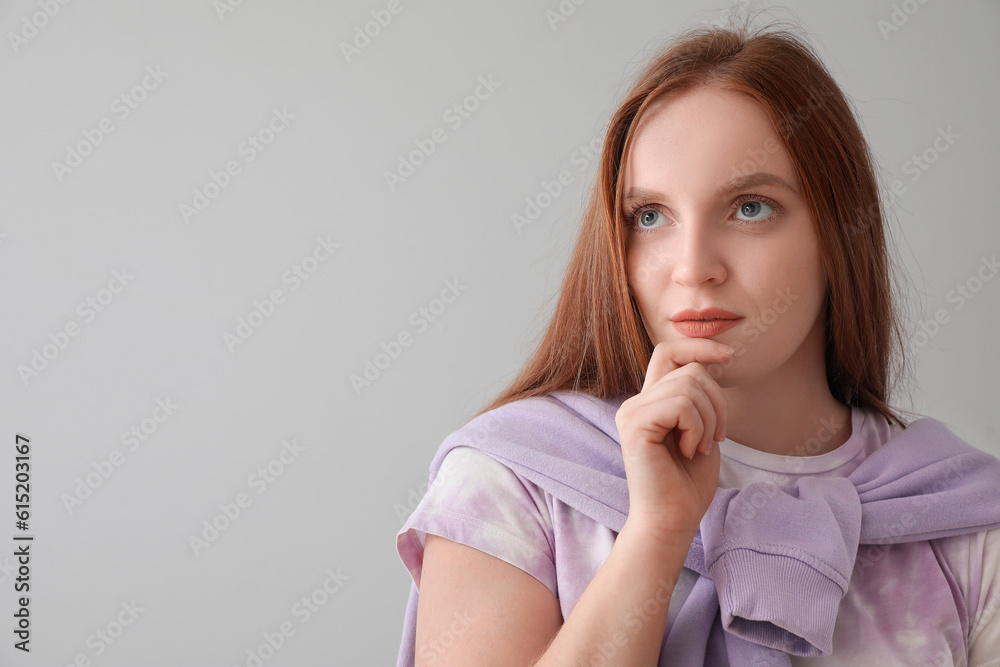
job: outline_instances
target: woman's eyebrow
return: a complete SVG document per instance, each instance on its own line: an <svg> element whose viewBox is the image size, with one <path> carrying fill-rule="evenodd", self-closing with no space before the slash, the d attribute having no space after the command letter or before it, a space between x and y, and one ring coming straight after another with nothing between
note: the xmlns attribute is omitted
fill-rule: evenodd
<svg viewBox="0 0 1000 667"><path fill-rule="evenodd" d="M799 194L797 190L780 177L774 174L766 172L757 172L750 174L737 176L722 184L718 189L719 194L728 194L736 190L766 185L772 185L784 188L795 194ZM639 200L665 199L665 194L654 190L638 187L633 187L626 191L623 201L628 202Z"/></svg>
<svg viewBox="0 0 1000 667"><path fill-rule="evenodd" d="M720 192L726 194L735 190L764 185L772 185L785 188L791 192L797 194L797 190L780 177L774 174L766 172L757 172L747 175L741 175L731 179L720 187Z"/></svg>

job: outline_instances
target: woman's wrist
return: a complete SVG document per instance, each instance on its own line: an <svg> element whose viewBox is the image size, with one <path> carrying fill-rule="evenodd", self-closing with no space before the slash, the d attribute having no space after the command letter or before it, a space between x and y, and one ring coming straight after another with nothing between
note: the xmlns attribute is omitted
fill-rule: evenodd
<svg viewBox="0 0 1000 667"><path fill-rule="evenodd" d="M698 530L698 524L692 525L689 519L682 521L660 515L653 515L630 513L619 535L619 539L626 535L629 539L637 539L641 542L651 546L671 550L676 550L683 546L683 552L687 552Z"/></svg>

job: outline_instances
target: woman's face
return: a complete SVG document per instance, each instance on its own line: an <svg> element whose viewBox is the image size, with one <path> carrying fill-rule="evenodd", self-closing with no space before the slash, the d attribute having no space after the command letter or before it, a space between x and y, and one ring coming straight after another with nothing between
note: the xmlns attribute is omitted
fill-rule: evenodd
<svg viewBox="0 0 1000 667"><path fill-rule="evenodd" d="M709 338L735 346L736 354L718 377L721 386L735 386L786 377L788 371L823 368L823 311L826 283L815 231L792 163L765 111L749 98L709 86L656 99L640 120L624 173L623 206L625 219L628 281L652 344L689 337ZM722 309L728 313L683 313L711 308ZM714 323L692 320L718 317Z"/></svg>

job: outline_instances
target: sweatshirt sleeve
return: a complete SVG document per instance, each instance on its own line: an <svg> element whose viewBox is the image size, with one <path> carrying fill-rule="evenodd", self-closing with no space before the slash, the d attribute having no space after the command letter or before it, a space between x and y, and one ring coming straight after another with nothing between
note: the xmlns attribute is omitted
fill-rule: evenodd
<svg viewBox="0 0 1000 667"><path fill-rule="evenodd" d="M433 482L397 535L397 551L419 591L424 547L427 533L434 534L477 549L507 562L532 575L557 595L552 519L548 510L543 491L482 451L469 446L458 446L446 455Z"/></svg>
<svg viewBox="0 0 1000 667"><path fill-rule="evenodd" d="M969 608L970 620L969 653L969 667L1000 667L1000 529L993 529L972 535L971 545L972 561L976 565L970 573Z"/></svg>

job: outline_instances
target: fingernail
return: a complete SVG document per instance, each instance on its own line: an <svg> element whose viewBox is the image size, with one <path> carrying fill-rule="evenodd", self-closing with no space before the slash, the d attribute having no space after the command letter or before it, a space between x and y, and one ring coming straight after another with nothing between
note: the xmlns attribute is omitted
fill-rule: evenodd
<svg viewBox="0 0 1000 667"><path fill-rule="evenodd" d="M705 455L709 455L711 454L715 444L716 444L715 441L710 441L705 451L704 452Z"/></svg>

